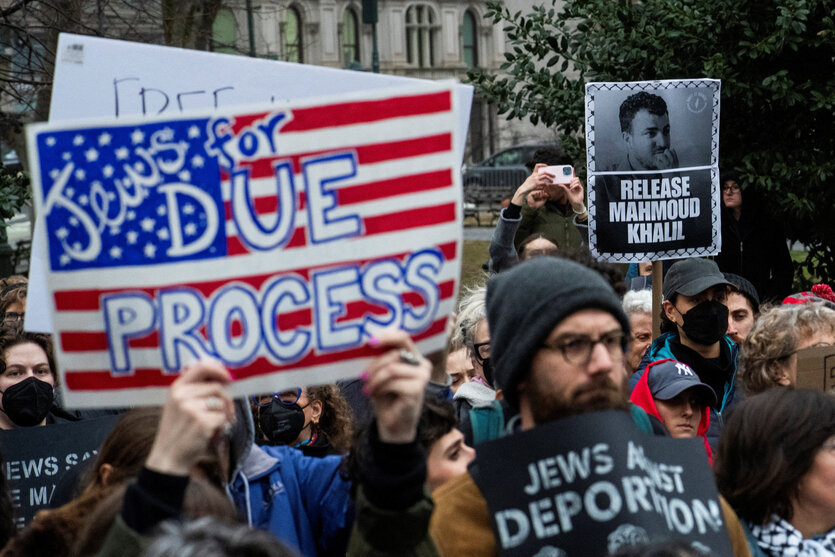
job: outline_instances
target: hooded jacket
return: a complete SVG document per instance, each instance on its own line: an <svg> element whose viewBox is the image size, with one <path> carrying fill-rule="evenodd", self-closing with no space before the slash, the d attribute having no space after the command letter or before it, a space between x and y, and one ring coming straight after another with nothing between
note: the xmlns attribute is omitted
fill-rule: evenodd
<svg viewBox="0 0 835 557"><path fill-rule="evenodd" d="M286 544L295 548L304 556L344 555L354 516L354 509L350 497L350 482L341 475L341 456L309 457L289 446L272 446L260 447L254 444L254 426L247 402L236 399L237 420L230 447L230 458L234 469L227 489L241 516L250 525L270 532Z"/></svg>
<svg viewBox="0 0 835 557"><path fill-rule="evenodd" d="M651 372L652 366L648 365L639 379L630 396L630 401L642 409L649 415L654 417L663 422L648 384L648 379ZM696 434L702 438L707 454L709 462L712 467L713 461L713 456L711 448L706 436L710 423L710 411L702 411Z"/></svg>
<svg viewBox="0 0 835 557"><path fill-rule="evenodd" d="M741 400L741 396L735 387L735 381L737 370L738 347L729 336L725 335L720 341L720 350L728 362L725 377L721 379L722 389L713 387L718 399L717 407L711 407L710 416L710 424L705 436L711 447L715 448L718 444L719 437L723 423L723 414L728 412ZM669 358L684 362L690 366L699 377L702 382L712 386L713 382L705 378L705 366L694 360L694 353L679 343L679 333L664 333L655 339L645 353L636 371L629 380L629 388L633 391L649 363L662 359Z"/></svg>

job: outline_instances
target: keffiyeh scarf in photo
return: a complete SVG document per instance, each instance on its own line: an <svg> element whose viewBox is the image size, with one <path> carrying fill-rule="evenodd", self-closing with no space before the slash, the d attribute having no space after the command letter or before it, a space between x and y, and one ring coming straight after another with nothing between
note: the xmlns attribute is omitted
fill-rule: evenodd
<svg viewBox="0 0 835 557"><path fill-rule="evenodd" d="M757 541L759 547L768 555L773 556L796 557L818 557L835 556L835 530L819 537L804 539L798 530L785 520L773 515L771 521L763 526L748 524L749 529Z"/></svg>

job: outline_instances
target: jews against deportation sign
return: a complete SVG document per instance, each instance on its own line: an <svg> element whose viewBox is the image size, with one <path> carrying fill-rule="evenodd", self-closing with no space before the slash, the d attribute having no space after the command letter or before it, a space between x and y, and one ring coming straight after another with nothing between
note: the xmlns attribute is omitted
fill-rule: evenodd
<svg viewBox="0 0 835 557"><path fill-rule="evenodd" d="M688 80L615 83L590 83L586 85L586 134L589 192L589 242L592 253L599 259L614 262L629 262L715 255L721 248L719 173L718 166L719 112L720 84L719 80Z"/></svg>
<svg viewBox="0 0 835 557"><path fill-rule="evenodd" d="M45 220L48 240L47 281L66 405L73 407L160 403L181 366L207 354L220 360L234 373L233 395L273 391L296 385L328 382L357 374L372 354L365 344L374 333L387 325L404 328L425 352L443 348L445 318L454 305L460 265L460 154L456 148L457 108L451 85L363 92L347 98L298 101L279 107L149 121L33 125L27 130L38 212Z"/></svg>
<svg viewBox="0 0 835 557"><path fill-rule="evenodd" d="M683 540L708 555L732 555L712 473L701 440L653 437L638 430L627 413L610 411L590 413L564 419L480 445L473 477L486 499L500 554L510 556L603 556L624 546L664 540Z"/></svg>
<svg viewBox="0 0 835 557"><path fill-rule="evenodd" d="M0 431L0 451L3 457L2 468L9 485L9 492L14 512L15 526L22 528L31 522L37 512L48 507L59 481L64 474L86 461L97 457L99 448L118 420L118 416L107 416L99 418L51 425L44 427L18 428L13 430Z"/></svg>

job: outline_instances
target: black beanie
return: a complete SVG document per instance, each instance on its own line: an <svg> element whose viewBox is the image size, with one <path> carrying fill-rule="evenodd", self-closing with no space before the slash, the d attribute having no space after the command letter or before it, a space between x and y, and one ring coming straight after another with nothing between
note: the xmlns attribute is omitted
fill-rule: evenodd
<svg viewBox="0 0 835 557"><path fill-rule="evenodd" d="M504 397L513 407L518 407L517 384L527 376L533 356L547 337L558 324L572 314L585 309L601 309L612 314L621 325L626 336L630 331L629 320L623 311L620 300L606 280L597 272L575 262L555 257L538 257L526 261L492 277L487 285L486 302L495 385L503 390Z"/></svg>
<svg viewBox="0 0 835 557"><path fill-rule="evenodd" d="M723 275L725 279L733 285L733 289L745 297L750 303L754 313L759 313L760 300L756 289L752 283L740 275L725 272Z"/></svg>

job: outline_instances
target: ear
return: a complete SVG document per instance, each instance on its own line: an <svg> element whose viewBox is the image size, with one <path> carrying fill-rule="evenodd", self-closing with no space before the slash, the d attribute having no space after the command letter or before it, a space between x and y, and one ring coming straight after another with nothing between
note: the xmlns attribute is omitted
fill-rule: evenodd
<svg viewBox="0 0 835 557"><path fill-rule="evenodd" d="M310 406L311 410L311 420L313 423L317 423L320 421L323 411L323 405L322 401L317 400L311 402Z"/></svg>
<svg viewBox="0 0 835 557"><path fill-rule="evenodd" d="M663 301L663 307L665 316L671 321L678 324L675 318L677 312L673 304L668 300Z"/></svg>
<svg viewBox="0 0 835 557"><path fill-rule="evenodd" d="M626 131L622 132L622 137L624 141L627 145L631 146L631 144L632 136L630 132Z"/></svg>
<svg viewBox="0 0 835 557"><path fill-rule="evenodd" d="M100 485L105 486L109 486L112 475L114 471L114 467L109 463L105 463L100 466L98 473Z"/></svg>

